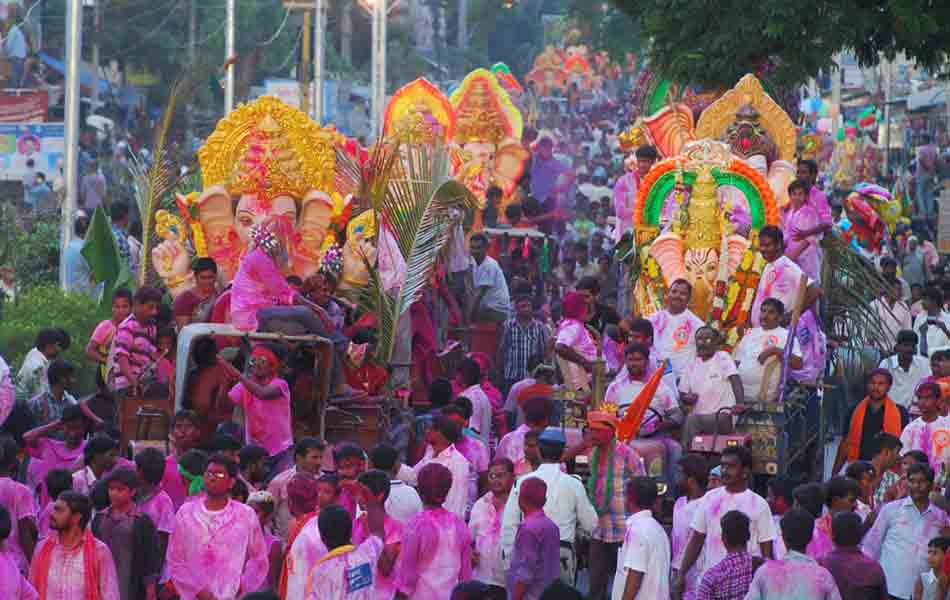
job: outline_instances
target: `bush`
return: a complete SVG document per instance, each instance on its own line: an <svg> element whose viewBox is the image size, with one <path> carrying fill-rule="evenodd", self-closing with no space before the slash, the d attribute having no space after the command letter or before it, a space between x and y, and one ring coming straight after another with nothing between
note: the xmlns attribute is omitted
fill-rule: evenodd
<svg viewBox="0 0 950 600"><path fill-rule="evenodd" d="M36 333L42 328L57 327L65 329L71 337L71 346L60 356L77 366L74 395L84 395L95 391L95 365L83 356L85 347L96 325L110 316L110 309L99 305L88 296L77 294L66 294L56 285L43 285L22 291L18 296L16 304L4 306L3 318L0 322L0 349L4 358L15 374L18 370L25 356L34 345Z"/></svg>
<svg viewBox="0 0 950 600"><path fill-rule="evenodd" d="M23 289L35 286L56 284L59 280L60 244L61 232L58 219L38 220L27 226L20 222L6 210L3 215L5 221L0 226L0 263L14 267L18 288Z"/></svg>

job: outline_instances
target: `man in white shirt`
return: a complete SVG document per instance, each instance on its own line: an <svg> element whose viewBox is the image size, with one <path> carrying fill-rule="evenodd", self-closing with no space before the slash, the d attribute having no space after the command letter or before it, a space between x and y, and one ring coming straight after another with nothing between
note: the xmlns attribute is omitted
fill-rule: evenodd
<svg viewBox="0 0 950 600"><path fill-rule="evenodd" d="M448 417L440 416L435 421L432 428L427 432L426 441L429 446L424 457L413 467L414 479L411 483L414 485L423 467L430 463L440 464L448 468L452 475L451 487L443 505L445 509L464 519L469 503L469 481L471 465L467 459L454 447L462 434L459 425Z"/></svg>
<svg viewBox="0 0 950 600"><path fill-rule="evenodd" d="M573 586L576 569L576 558L574 546L578 530L590 533L598 523L598 517L579 478L563 472L560 460L567 440L561 428L547 427L539 437L539 447L542 463L535 471L519 477L506 503L502 520L501 542L503 562L507 564L511 557L518 527L524 518L518 503L520 485L527 478L539 478L547 484L547 496L543 512L559 527L561 544L561 580Z"/></svg>
<svg viewBox="0 0 950 600"><path fill-rule="evenodd" d="M464 360L459 368L459 374L465 388L458 396L468 398L472 405L472 415L470 421L470 427L487 446L491 443L492 415L492 409L491 402L481 387L482 374L480 364L473 358L469 357Z"/></svg>
<svg viewBox="0 0 950 600"><path fill-rule="evenodd" d="M688 572L702 555L702 563L698 565L698 576L700 581L704 572L725 558L727 553L721 534L721 516L732 510L738 510L749 516L751 535L749 542L749 553L769 559L773 558L773 543L778 534L767 501L747 487L754 461L750 451L742 446L731 446L724 449L721 456L721 486L711 490L701 499L691 526L691 536L684 554L679 573ZM673 584L674 594L677 598L682 595L684 580L680 577Z"/></svg>
<svg viewBox="0 0 950 600"><path fill-rule="evenodd" d="M781 301L787 313L794 312L800 303L802 311L810 309L822 292L821 288L805 274L799 266L784 254L784 239L782 230L775 226L768 225L759 231L760 251L767 263L763 269L750 315L752 326L760 326L760 308L763 301L768 298L775 298Z"/></svg>
<svg viewBox="0 0 950 600"><path fill-rule="evenodd" d="M667 308L654 313L649 319L653 327L654 341L658 360L670 359L672 371L678 380L685 369L696 356L695 334L705 323L688 308L692 291L691 283L683 279L678 279L671 284L666 295Z"/></svg>
<svg viewBox="0 0 950 600"><path fill-rule="evenodd" d="M921 355L929 357L932 352L950 346L950 314L943 309L944 298L941 289L935 286L929 286L924 290L921 301L924 310L914 318L913 329L919 336L919 350Z"/></svg>
<svg viewBox="0 0 950 600"><path fill-rule="evenodd" d="M34 347L26 355L16 377L16 401L24 404L38 394L46 393L50 391L47 373L50 362L55 359L63 349L65 342L63 333L56 329L42 329L37 335Z"/></svg>
<svg viewBox="0 0 950 600"><path fill-rule="evenodd" d="M872 310L876 312L882 328L887 336L887 345L892 346L896 343L898 332L904 330L911 329L913 318L911 309L901 298L901 287L899 282L893 281L880 297L874 300L870 305Z"/></svg>
<svg viewBox="0 0 950 600"><path fill-rule="evenodd" d="M487 322L500 323L508 319L510 310L510 296L504 273L495 259L487 256L488 240L483 233L475 233L471 238L469 243L471 258L470 267L472 272L470 281L471 287L469 317L472 322Z"/></svg>
<svg viewBox="0 0 950 600"><path fill-rule="evenodd" d="M697 354L679 382L680 399L683 403L692 407L683 427L682 442L684 448L688 449L696 435L702 433L731 433L733 429L732 412L726 410L744 402L744 392L735 363L729 354L720 350L721 340L719 332L712 327L704 326L696 333Z"/></svg>
<svg viewBox="0 0 950 600"><path fill-rule="evenodd" d="M920 411L914 402L916 388L924 378L932 376L930 361L916 352L919 339L915 331L903 330L898 332L894 350L895 354L882 360L878 366L892 374L893 382L889 392L890 398L897 404L905 408L913 415L919 415Z"/></svg>
<svg viewBox="0 0 950 600"><path fill-rule="evenodd" d="M671 559L669 540L664 529L654 518L651 509L657 500L658 490L655 480L647 477L636 477L628 482L625 489L628 514L625 537L619 553L611 598L615 600L649 600L669 598L669 578Z"/></svg>
<svg viewBox="0 0 950 600"><path fill-rule="evenodd" d="M771 298L764 301L760 309L760 327L755 327L746 333L734 351L734 355L739 376L742 382L745 398L752 401L761 400L774 401L773 395L778 392L778 381L785 356L785 349L788 339L788 330L778 325L785 311L783 304L777 299ZM793 338L792 352L788 366L792 369L800 369L802 365L802 358L797 338ZM766 374L769 369L768 364L775 364L777 369L766 382ZM767 398L761 397L764 384Z"/></svg>

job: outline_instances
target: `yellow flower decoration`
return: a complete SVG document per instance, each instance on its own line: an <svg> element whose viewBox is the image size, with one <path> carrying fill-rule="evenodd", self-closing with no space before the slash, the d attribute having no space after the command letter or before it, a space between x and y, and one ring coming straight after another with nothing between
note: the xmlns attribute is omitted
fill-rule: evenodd
<svg viewBox="0 0 950 600"><path fill-rule="evenodd" d="M178 216L166 210L160 210L155 213L155 231L158 236L166 240L183 242L187 237L187 231L184 221Z"/></svg>

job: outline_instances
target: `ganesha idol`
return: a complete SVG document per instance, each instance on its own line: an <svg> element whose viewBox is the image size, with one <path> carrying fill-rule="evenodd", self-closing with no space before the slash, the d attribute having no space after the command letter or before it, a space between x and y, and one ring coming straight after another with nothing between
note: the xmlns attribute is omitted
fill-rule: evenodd
<svg viewBox="0 0 950 600"><path fill-rule="evenodd" d="M795 176L795 160L797 129L785 111L766 93L759 80L748 73L732 88L714 100L717 93L707 93L685 97L682 102L666 106L640 120L635 126L665 159L677 156L689 142L705 139L719 140L729 145L732 154L751 163L769 183L781 209L789 203L787 188Z"/></svg>
<svg viewBox="0 0 950 600"><path fill-rule="evenodd" d="M748 162L732 153L729 145L719 141L706 139L688 143L680 155L657 163L644 179L637 196L634 217L641 272L633 294L638 314L649 315L663 306L665 292L675 280L684 279L691 283L694 291L691 308L699 317L709 322L721 324L740 322L743 304L750 309L755 289L754 280L756 266L761 271L761 256L756 253L757 233L763 226L779 224L779 212L774 193L765 178Z"/></svg>
<svg viewBox="0 0 950 600"><path fill-rule="evenodd" d="M488 187L498 186L506 198L510 197L526 167L531 153L520 144L524 126L522 115L493 74L486 69L477 69L469 74L451 96L451 103L454 110L455 128L450 138L455 147L455 175L476 197L480 208L484 208Z"/></svg>
<svg viewBox="0 0 950 600"><path fill-rule="evenodd" d="M344 201L334 190L336 159L334 141L338 135L332 128L322 128L305 114L273 97L264 97L242 106L220 121L199 154L204 191L178 197L179 216L162 210L156 215L157 233L166 240L153 250L154 267L174 296L193 285L189 277L190 254L213 257L219 267L219 278L226 283L232 279L249 248L251 228L269 218L285 219L292 223L294 235L291 241L289 273L305 278L317 272L323 250L336 240L331 227L343 212Z"/></svg>

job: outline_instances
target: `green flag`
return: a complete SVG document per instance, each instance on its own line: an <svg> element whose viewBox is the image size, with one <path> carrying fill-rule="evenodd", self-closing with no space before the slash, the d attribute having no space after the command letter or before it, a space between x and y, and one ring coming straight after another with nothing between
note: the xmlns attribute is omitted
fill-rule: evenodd
<svg viewBox="0 0 950 600"><path fill-rule="evenodd" d="M100 205L95 211L81 252L88 264L95 280L104 284L101 303L110 304L114 290L125 287L130 289L133 285L129 263L121 257L115 236L112 230L110 221Z"/></svg>

